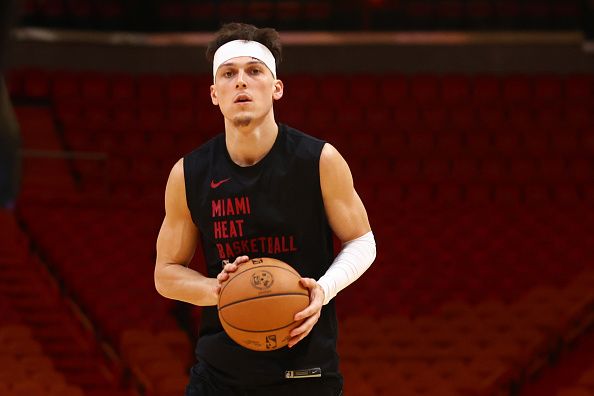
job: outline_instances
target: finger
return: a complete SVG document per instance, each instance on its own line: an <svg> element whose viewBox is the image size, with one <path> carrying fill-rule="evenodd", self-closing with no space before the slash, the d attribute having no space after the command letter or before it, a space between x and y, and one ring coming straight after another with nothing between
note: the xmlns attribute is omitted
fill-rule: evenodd
<svg viewBox="0 0 594 396"><path fill-rule="evenodd" d="M238 256L234 262L234 264L239 264L244 263L250 260L248 256L239 256L239 258Z"/></svg>
<svg viewBox="0 0 594 396"><path fill-rule="evenodd" d="M310 317L303 321L303 323L294 329L290 332L290 336L293 337L297 336L302 333L304 333L308 334L311 330L318 320L320 315L318 314L316 315L310 316Z"/></svg>
<svg viewBox="0 0 594 396"><path fill-rule="evenodd" d="M302 285L303 286L310 290L311 290L315 287L317 283L314 279L308 278L300 278L300 282Z"/></svg>
<svg viewBox="0 0 594 396"><path fill-rule="evenodd" d="M318 303L314 301L312 301L308 307L307 307L303 310L295 314L294 319L296 321L300 321L298 320L304 319L313 315L317 312L319 312L321 308L321 304Z"/></svg>
<svg viewBox="0 0 594 396"><path fill-rule="evenodd" d="M288 343L288 347L291 348L294 346L304 338L305 338L305 335L301 335L301 336L291 338Z"/></svg>
<svg viewBox="0 0 594 396"><path fill-rule="evenodd" d="M300 334L294 337L291 337L288 343L288 347L291 348L303 339L305 338L308 333L300 333Z"/></svg>
<svg viewBox="0 0 594 396"><path fill-rule="evenodd" d="M294 338L299 336L304 333L308 333L311 329L309 326L309 324L304 321L301 325L293 329L289 334L291 338Z"/></svg>
<svg viewBox="0 0 594 396"><path fill-rule="evenodd" d="M229 274L226 272L222 272L217 275L217 279L219 282L223 282L227 280L229 278Z"/></svg>
<svg viewBox="0 0 594 396"><path fill-rule="evenodd" d="M291 338L288 343L289 348L293 347L296 344L303 339L310 333L318 318L311 317L300 326L292 330L290 334Z"/></svg>

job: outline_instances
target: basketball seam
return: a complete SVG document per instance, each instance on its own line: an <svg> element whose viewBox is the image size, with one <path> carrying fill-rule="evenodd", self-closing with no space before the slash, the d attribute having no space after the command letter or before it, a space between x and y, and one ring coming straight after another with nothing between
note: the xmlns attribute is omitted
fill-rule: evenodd
<svg viewBox="0 0 594 396"><path fill-rule="evenodd" d="M269 267L281 269L290 273L297 276L297 277L301 278L301 276L294 270L290 270L281 266L276 265L272 264L263 264L265 265L260 265L256 268L271 268ZM240 275L249 270L250 269L245 269L247 270L243 271L232 278L228 280L226 284L224 284L219 294L219 296L221 295L228 285Z"/></svg>
<svg viewBox="0 0 594 396"><path fill-rule="evenodd" d="M264 330L257 330L245 329L238 327L235 326L231 324L223 318L220 319L227 324L230 327L236 330L243 331L249 333L264 333L278 331L290 326L295 323L296 323L296 321L292 321L292 322L284 326L276 328Z"/></svg>
<svg viewBox="0 0 594 396"><path fill-rule="evenodd" d="M227 304L223 306L218 307L219 312L223 309L233 305L252 300L256 300L262 298L274 297L279 296L304 296L308 297L310 296L306 293L279 293L275 294L265 294L260 296L245 298L247 299L238 300Z"/></svg>

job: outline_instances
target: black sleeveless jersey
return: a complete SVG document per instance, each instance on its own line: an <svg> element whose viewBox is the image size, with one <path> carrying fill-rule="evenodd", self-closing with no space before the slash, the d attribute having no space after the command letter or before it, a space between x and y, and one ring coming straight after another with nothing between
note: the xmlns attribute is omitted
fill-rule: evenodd
<svg viewBox="0 0 594 396"><path fill-rule="evenodd" d="M319 172L319 161L324 142L280 123L278 135L269 153L254 166L240 167L232 161L226 148L225 135L220 134L184 157L184 170L187 203L193 220L199 229L208 275L215 278L222 268L222 260L231 260L240 255L277 258L291 265L304 277L318 279L326 272L333 259L332 234L325 213L321 191ZM309 335L292 348L285 347L275 351L259 352L249 350L238 345L227 336L220 323L215 306L203 308L199 338L196 348L196 356L213 370L220 380L231 385L256 386L282 382L286 371L321 368L323 376L339 376L336 350L337 326L334 300L322 308L321 316Z"/></svg>

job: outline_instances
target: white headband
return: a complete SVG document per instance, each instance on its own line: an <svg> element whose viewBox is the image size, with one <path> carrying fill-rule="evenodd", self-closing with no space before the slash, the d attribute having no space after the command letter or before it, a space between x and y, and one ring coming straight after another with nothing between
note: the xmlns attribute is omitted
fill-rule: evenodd
<svg viewBox="0 0 594 396"><path fill-rule="evenodd" d="M216 73L221 64L222 64L233 58L244 56L247 56L255 58L263 62L272 73L275 79L276 77L276 66L275 59L271 52L267 47L260 43L255 41L237 40L227 42L227 43L218 48L214 55L213 64L213 80L216 80Z"/></svg>

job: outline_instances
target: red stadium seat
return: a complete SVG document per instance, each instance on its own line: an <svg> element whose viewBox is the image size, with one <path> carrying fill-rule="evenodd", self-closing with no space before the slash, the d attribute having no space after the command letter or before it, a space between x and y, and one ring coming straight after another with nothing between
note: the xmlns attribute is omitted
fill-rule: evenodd
<svg viewBox="0 0 594 396"><path fill-rule="evenodd" d="M494 201L496 204L509 205L519 205L521 202L521 191L517 185L507 184L500 184L495 187L494 192Z"/></svg>
<svg viewBox="0 0 594 396"><path fill-rule="evenodd" d="M592 162L590 159L580 158L576 158L569 161L567 171L567 175L571 180L582 183L590 183L593 181L594 171Z"/></svg>
<svg viewBox="0 0 594 396"><path fill-rule="evenodd" d="M484 129L470 131L465 134L466 140L466 147L470 155L474 157L479 157L491 152L493 152L493 146L492 141L493 139L491 133Z"/></svg>
<svg viewBox="0 0 594 396"><path fill-rule="evenodd" d="M551 131L550 135L551 143L551 147L554 154L560 155L564 155L573 156L577 154L579 148L578 145L579 138L575 132L569 129L559 129Z"/></svg>
<svg viewBox="0 0 594 396"><path fill-rule="evenodd" d="M555 183L564 181L566 177L566 162L563 158L558 157L554 158L544 158L540 160L540 168L539 170L540 178L542 181Z"/></svg>
<svg viewBox="0 0 594 396"><path fill-rule="evenodd" d="M492 104L497 103L501 101L501 88L499 78L495 76L480 75L473 78L473 93L474 101L480 104Z"/></svg>
<svg viewBox="0 0 594 396"><path fill-rule="evenodd" d="M526 204L530 205L551 204L551 192L547 185L541 184L535 184L534 183L525 185L523 193Z"/></svg>
<svg viewBox="0 0 594 396"><path fill-rule="evenodd" d="M394 106L397 108L402 104L407 102L410 96L408 80L402 75L389 75L380 77L381 82L379 85L381 101L386 105L390 106Z"/></svg>
<svg viewBox="0 0 594 396"><path fill-rule="evenodd" d="M450 115L449 113L451 128L463 132L472 132L479 128L483 128L483 125L478 122L478 116L476 111L471 107L467 105L462 105L458 107L453 107L449 109Z"/></svg>
<svg viewBox="0 0 594 396"><path fill-rule="evenodd" d="M379 146L380 154L384 156L388 156L396 158L405 155L409 154L407 135L401 128L396 127L388 132L384 130L383 133L379 134Z"/></svg>
<svg viewBox="0 0 594 396"><path fill-rule="evenodd" d="M354 103L365 106L376 101L378 94L378 81L375 75L367 74L359 74L349 77L350 82L349 93L350 98Z"/></svg>
<svg viewBox="0 0 594 396"><path fill-rule="evenodd" d="M394 166L394 177L396 181L406 183L416 181L420 173L420 164L418 160L414 159L402 159L400 160L396 160Z"/></svg>
<svg viewBox="0 0 594 396"><path fill-rule="evenodd" d="M513 76L508 76L503 79L503 84L502 88L503 100L507 103L516 106L526 106L532 103L532 93L530 81L528 77L523 75L511 75Z"/></svg>
<svg viewBox="0 0 594 396"><path fill-rule="evenodd" d="M417 131L414 130L408 133L409 143L409 148L412 154L417 155L425 155L435 150L435 144L434 137L433 133L429 132Z"/></svg>
<svg viewBox="0 0 594 396"><path fill-rule="evenodd" d="M498 159L486 159L482 161L481 168L481 179L490 183L496 184L505 180L507 175L509 174L508 168L508 164L504 160Z"/></svg>
<svg viewBox="0 0 594 396"><path fill-rule="evenodd" d="M174 107L180 105L189 105L194 101L195 88L194 84L195 80L191 76L183 75L175 75L170 77L166 83L167 102Z"/></svg>
<svg viewBox="0 0 594 396"><path fill-rule="evenodd" d="M135 108L137 105L137 87L135 81L131 75L123 74L117 74L112 76L112 97L115 104L129 108Z"/></svg>
<svg viewBox="0 0 594 396"><path fill-rule="evenodd" d="M423 174L423 178L428 181L434 183L442 183L448 180L450 173L450 164L448 160L440 159L425 159L422 164Z"/></svg>
<svg viewBox="0 0 594 396"><path fill-rule="evenodd" d="M541 105L545 105L558 104L562 102L563 88L563 84L561 78L555 75L538 75L533 78L534 90L533 99L536 104Z"/></svg>
<svg viewBox="0 0 594 396"><path fill-rule="evenodd" d="M88 105L105 105L111 100L110 83L105 75L102 75L98 73L88 73L81 76L81 88L82 98Z"/></svg>
<svg viewBox="0 0 594 396"><path fill-rule="evenodd" d="M285 82L285 92L286 96L282 98L280 102L287 101L292 104L302 106L313 101L317 98L320 84L323 84L323 78L317 78L308 74L293 74L283 79Z"/></svg>
<svg viewBox="0 0 594 396"><path fill-rule="evenodd" d="M592 76L588 75L573 74L568 76L565 80L565 98L571 103L585 104L590 103L594 97L594 79Z"/></svg>
<svg viewBox="0 0 594 396"><path fill-rule="evenodd" d="M534 116L532 110L525 107L516 107L514 106L508 110L507 115L508 122L510 127L511 128L517 131L522 131L531 129L534 125Z"/></svg>
<svg viewBox="0 0 594 396"><path fill-rule="evenodd" d="M166 81L164 77L157 75L152 75L148 74L146 75L142 75L138 77L138 99L140 106L146 109L154 109L158 108L163 109L165 106L165 98L166 100L165 91Z"/></svg>
<svg viewBox="0 0 594 396"><path fill-rule="evenodd" d="M520 136L515 129L510 130L499 130L493 134L493 143L494 149L497 153L505 155L517 155L521 153Z"/></svg>
<svg viewBox="0 0 594 396"><path fill-rule="evenodd" d="M52 74L51 93L54 100L58 102L69 101L79 101L82 95L82 92L79 79L80 79L79 73L67 72L56 72Z"/></svg>
<svg viewBox="0 0 594 396"><path fill-rule="evenodd" d="M256 0L248 3L246 12L247 16L254 24L259 25L263 24L268 23L272 20L275 14L275 2L268 0Z"/></svg>
<svg viewBox="0 0 594 396"><path fill-rule="evenodd" d="M243 20L246 16L246 3L242 1L232 0L223 2L219 6L219 14L223 19L224 22L228 22L232 21Z"/></svg>
<svg viewBox="0 0 594 396"><path fill-rule="evenodd" d="M50 88L49 75L45 71L34 69L30 69L25 71L23 79L23 93L25 97L36 99L40 99L49 97L50 92Z"/></svg>
<svg viewBox="0 0 594 396"><path fill-rule="evenodd" d="M577 103L573 105L566 105L564 110L565 112L565 127L574 128L579 130L590 129L594 126L594 116L591 107L584 103Z"/></svg>
<svg viewBox="0 0 594 396"><path fill-rule="evenodd" d="M556 184L553 188L552 193L555 204L566 205L572 206L579 203L581 199L580 194L576 186L572 184Z"/></svg>
<svg viewBox="0 0 594 396"><path fill-rule="evenodd" d="M350 99L349 92L349 82L347 77L342 75L333 75L324 77L323 82L318 89L319 99L322 103L326 103L333 107L343 103L347 103Z"/></svg>
<svg viewBox="0 0 594 396"><path fill-rule="evenodd" d="M510 172L511 180L521 184L529 183L534 181L536 176L536 165L534 161L530 159L514 159L510 164Z"/></svg>
<svg viewBox="0 0 594 396"><path fill-rule="evenodd" d="M392 119L393 115L389 108L385 107L375 106L366 109L365 119L366 125L370 128L379 136L391 133L390 128L392 124Z"/></svg>
<svg viewBox="0 0 594 396"><path fill-rule="evenodd" d="M396 127L401 130L410 131L417 131L419 124L419 111L417 106L411 105L402 105L395 107L392 111L394 115L394 122Z"/></svg>
<svg viewBox="0 0 594 396"><path fill-rule="evenodd" d="M412 99L419 105L424 106L436 103L439 97L439 81L434 75L415 75L410 80L410 91Z"/></svg>
<svg viewBox="0 0 594 396"><path fill-rule="evenodd" d="M443 131L448 127L449 121L449 111L442 107L433 107L429 108L426 108L421 111L421 129L432 132L439 133Z"/></svg>
<svg viewBox="0 0 594 396"><path fill-rule="evenodd" d="M469 102L471 95L470 81L466 76L460 75L446 75L441 78L440 95L442 102L447 105L460 105L466 104Z"/></svg>
<svg viewBox="0 0 594 396"><path fill-rule="evenodd" d="M490 105L479 108L478 113L478 121L482 128L484 128L490 131L500 131L508 129L506 124L507 120L506 114L503 107L495 105Z"/></svg>
<svg viewBox="0 0 594 396"><path fill-rule="evenodd" d="M453 158L463 153L464 147L463 143L464 139L464 135L460 132L449 130L444 130L434 135L435 143L437 153L446 157Z"/></svg>
<svg viewBox="0 0 594 396"><path fill-rule="evenodd" d="M478 161L471 159L453 159L451 171L452 173L452 179L454 182L464 184L473 182L477 180L479 176L479 165Z"/></svg>
<svg viewBox="0 0 594 396"><path fill-rule="evenodd" d="M549 139L549 135L545 131L541 130L526 130L521 132L521 138L523 142L523 149L527 156L543 157L546 156L550 149Z"/></svg>
<svg viewBox="0 0 594 396"><path fill-rule="evenodd" d="M435 190L435 200L437 204L450 206L458 204L462 202L463 196L463 190L459 184L455 184L448 180L445 181L436 185Z"/></svg>
<svg viewBox="0 0 594 396"><path fill-rule="evenodd" d="M552 105L547 104L545 105L541 105L534 109L534 121L531 125L524 128L524 130L528 130L532 129L537 132L546 133L552 130L565 129L566 125L564 118L563 108L560 104Z"/></svg>

